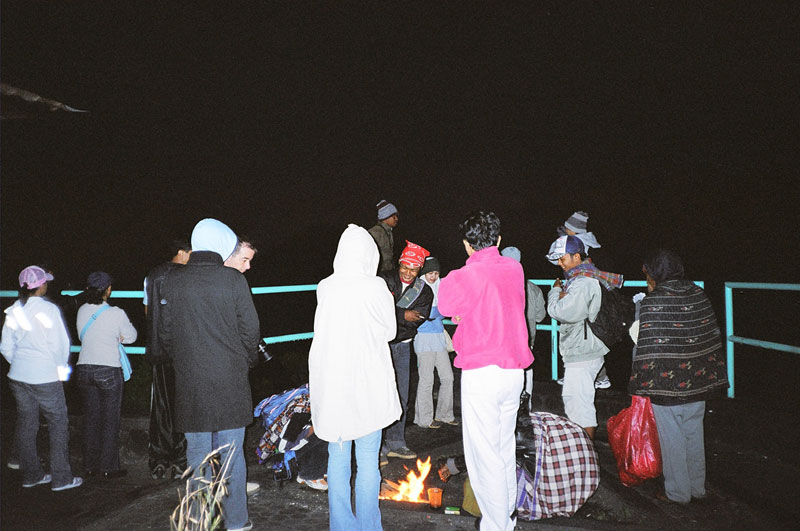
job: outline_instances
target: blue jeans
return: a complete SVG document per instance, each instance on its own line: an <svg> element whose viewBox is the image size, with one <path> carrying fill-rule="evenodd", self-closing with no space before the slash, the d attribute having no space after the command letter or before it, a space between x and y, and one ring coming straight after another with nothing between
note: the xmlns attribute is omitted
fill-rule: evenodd
<svg viewBox="0 0 800 531"><path fill-rule="evenodd" d="M114 472L120 469L119 454L120 416L123 391L123 377L121 368L102 365L80 364L76 370L76 380L82 397L84 413L83 446L84 469L88 471Z"/></svg>
<svg viewBox="0 0 800 531"><path fill-rule="evenodd" d="M220 463L224 463L229 453L233 452L230 458L228 482L228 496L222 497L222 512L226 528L239 528L244 527L248 520L246 485L246 465L243 450L245 427L213 432L204 432L186 433L188 466L196 472L205 457L214 450L228 444L232 445L220 453ZM205 474L206 479L212 480L212 471L206 467ZM193 488L199 488L196 483Z"/></svg>
<svg viewBox="0 0 800 531"><path fill-rule="evenodd" d="M52 487L63 486L72 482L73 476L69 462L68 439L68 416L62 382L58 381L42 384L29 384L9 379L9 384L14 395L17 407L16 438L16 445L24 483L33 483L42 479L44 475L37 451L37 439L40 410L48 423L50 454L50 472L52 476Z"/></svg>
<svg viewBox="0 0 800 531"><path fill-rule="evenodd" d="M410 367L410 342L401 342L390 345L392 360L395 371L396 380L402 412L400 419L385 429L384 453L388 453L388 451L407 446L405 439L405 426L408 406Z"/></svg>
<svg viewBox="0 0 800 531"><path fill-rule="evenodd" d="M328 491L331 531L382 531L381 518L378 500L381 480L378 462L381 437L381 429L355 440L356 465L357 469L355 485L356 491L356 511L354 516L351 504L351 471L352 441L329 442L328 447Z"/></svg>

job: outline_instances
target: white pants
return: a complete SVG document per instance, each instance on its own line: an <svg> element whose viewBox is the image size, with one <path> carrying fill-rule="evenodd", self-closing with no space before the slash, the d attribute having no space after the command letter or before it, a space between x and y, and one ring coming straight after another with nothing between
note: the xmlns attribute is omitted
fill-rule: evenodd
<svg viewBox="0 0 800 531"><path fill-rule="evenodd" d="M486 367L462 371L461 388L464 451L470 482L482 515L480 530L485 531L512 531L515 523L510 516L516 507L516 453L515 430L519 399L523 384L523 369L502 369L494 365Z"/></svg>
<svg viewBox="0 0 800 531"><path fill-rule="evenodd" d="M584 428L597 426L596 413L594 402L595 398L595 389L594 382L604 363L604 356L591 360L564 364L564 382L562 390L562 397L567 417L572 421Z"/></svg>

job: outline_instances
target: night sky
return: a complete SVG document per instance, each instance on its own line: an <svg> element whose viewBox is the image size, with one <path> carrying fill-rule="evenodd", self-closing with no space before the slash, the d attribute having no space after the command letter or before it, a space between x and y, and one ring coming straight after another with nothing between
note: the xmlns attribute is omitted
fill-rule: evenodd
<svg viewBox="0 0 800 531"><path fill-rule="evenodd" d="M316 282L329 274L338 236L349 221L371 227L378 200L395 202L402 216L395 240L412 239L440 257L445 271L460 266L465 258L456 226L469 211L480 207L496 211L503 222L503 243L521 248L527 277L554 278L559 271L543 259L557 227L576 209L590 212L589 227L613 257L618 271L638 280L644 251L663 244L683 254L690 277L720 284L723 280L798 282L798 147L800 60L796 4L728 3L676 8L667 3L558 2L553 7L483 3L404 3L390 10L377 3L249 3L189 9L165 3L157 9L114 2L2 2L2 81L91 112L84 114L56 113L2 122L1 288L13 290L19 269L31 263L49 262L62 286L83 284L89 271L103 268L117 277L117 289L139 289L145 272L167 258L159 249L169 238L188 235L199 218L216 217L257 240L260 252L247 279L255 286Z"/></svg>

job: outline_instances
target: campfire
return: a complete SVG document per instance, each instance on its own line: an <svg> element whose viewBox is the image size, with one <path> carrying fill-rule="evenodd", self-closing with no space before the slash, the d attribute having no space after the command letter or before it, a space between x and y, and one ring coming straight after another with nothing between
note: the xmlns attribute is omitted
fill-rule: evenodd
<svg viewBox="0 0 800 531"><path fill-rule="evenodd" d="M385 480L385 484L382 486L379 498L382 499L411 502L416 503L428 503L427 499L423 498L426 494L424 483L431 469L431 459L429 455L424 462L419 459L416 462L417 470L409 470L405 480L400 480L398 483L390 480Z"/></svg>

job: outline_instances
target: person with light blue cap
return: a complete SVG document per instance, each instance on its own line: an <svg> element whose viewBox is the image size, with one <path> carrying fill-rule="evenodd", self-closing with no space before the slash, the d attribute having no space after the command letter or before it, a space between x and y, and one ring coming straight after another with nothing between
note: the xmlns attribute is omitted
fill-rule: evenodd
<svg viewBox="0 0 800 531"><path fill-rule="evenodd" d="M165 350L173 363L175 371L175 431L184 432L187 442L187 460L196 477L204 472L207 479L211 479L212 470L197 470L205 457L219 448L222 462L229 458L227 493L222 499L222 513L227 530L249 530L254 526L248 517L246 490L246 465L243 452L245 427L252 422L253 407L248 372L257 362L260 337L259 321L247 281L239 271L224 265L224 261L233 253L237 243L237 236L226 224L209 217L197 223L191 235L192 252L185 266L174 269L164 282L160 304L159 325ZM195 488L201 488L200 481L195 481Z"/></svg>

